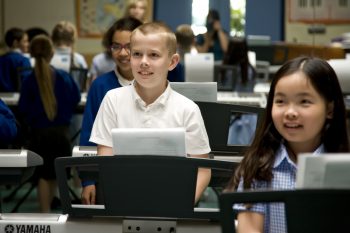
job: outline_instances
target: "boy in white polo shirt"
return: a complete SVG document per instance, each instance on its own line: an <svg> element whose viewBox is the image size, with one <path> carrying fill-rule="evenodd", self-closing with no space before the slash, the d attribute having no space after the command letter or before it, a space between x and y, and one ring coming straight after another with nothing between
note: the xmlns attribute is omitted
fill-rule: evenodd
<svg viewBox="0 0 350 233"><path fill-rule="evenodd" d="M186 134L186 153L192 157L208 158L208 154L210 150L208 138L202 117L198 106L191 100L172 90L167 80L167 75L169 71L175 68L179 61L179 56L176 52L176 38L174 33L163 23L152 22L141 25L132 32L131 37L131 65L132 71L135 81L132 85L111 90L107 93L102 102L93 126L90 140L98 145L98 155L113 155L111 129L114 128L167 128L184 127ZM199 168L197 182L195 200L198 201L202 193L205 189L210 181L211 173L210 169ZM83 203L88 204L95 204L95 200L96 190L94 184L83 187L82 198Z"/></svg>

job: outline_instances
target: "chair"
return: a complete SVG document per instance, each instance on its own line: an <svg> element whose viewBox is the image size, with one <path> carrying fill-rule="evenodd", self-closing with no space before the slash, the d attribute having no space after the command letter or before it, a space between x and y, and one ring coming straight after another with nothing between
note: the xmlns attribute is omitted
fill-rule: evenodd
<svg viewBox="0 0 350 233"><path fill-rule="evenodd" d="M237 65L230 65L216 64L214 67L214 82L217 82L218 84L218 91L231 91L235 90L237 79L240 78L239 70ZM231 80L227 80L226 79L226 72L230 72L230 74ZM224 79L227 81L231 82L230 85L224 85L223 82Z"/></svg>
<svg viewBox="0 0 350 233"><path fill-rule="evenodd" d="M85 92L87 88L88 70L89 69L83 68L78 68L72 67L70 70L70 74L73 78L74 80L77 84L81 92Z"/></svg>
<svg viewBox="0 0 350 233"><path fill-rule="evenodd" d="M256 61L256 65L255 70L256 68L257 77L259 82L267 82L269 81L269 77L270 73L269 71L270 63L267 61Z"/></svg>
<svg viewBox="0 0 350 233"><path fill-rule="evenodd" d="M238 203L281 202L285 203L285 208L287 228L288 233L310 233L315 232L320 233L339 232L343 232L350 228L350 215L349 211L350 205L350 190L324 189L302 189L298 190L278 191L254 191L248 192L226 193L219 195L220 215L220 219L223 233L236 233L234 222L235 216L233 209L233 204Z"/></svg>

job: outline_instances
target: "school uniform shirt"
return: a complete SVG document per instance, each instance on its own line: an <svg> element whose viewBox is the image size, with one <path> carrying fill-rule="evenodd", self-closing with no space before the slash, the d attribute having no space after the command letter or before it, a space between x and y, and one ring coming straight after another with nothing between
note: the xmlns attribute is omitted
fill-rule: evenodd
<svg viewBox="0 0 350 233"><path fill-rule="evenodd" d="M17 129L16 120L14 115L7 105L0 99L0 146L4 146L17 136Z"/></svg>
<svg viewBox="0 0 350 233"><path fill-rule="evenodd" d="M297 166L289 157L285 146L282 144L277 152L272 170L273 176L272 180L270 182L262 181L254 181L252 185L252 190L288 190L295 189ZM233 208L238 212L247 211L256 212L264 214L264 233L276 233L287 232L284 203L274 203L270 204L266 203L259 203L254 205L249 209L247 209L244 204L235 204ZM325 152L324 146L320 145L313 153L314 155L318 155ZM237 190L238 191L243 191L243 182L242 179Z"/></svg>
<svg viewBox="0 0 350 233"><path fill-rule="evenodd" d="M98 77L98 78L94 80L89 90L89 91L85 108L84 113L80 136L80 146L96 146L96 144L89 141L93 124L99 108L103 98L108 91L112 89L129 85L133 82L124 78L118 71L118 69L115 69ZM168 72L168 80L172 82L184 82L184 70L183 66L178 65L176 68Z"/></svg>
<svg viewBox="0 0 350 233"><path fill-rule="evenodd" d="M112 147L112 143L111 128L169 128L184 127L186 133L185 137L186 147L186 153L191 155L206 154L210 152L209 141L199 107L191 100L172 90L169 84L163 94L156 99L153 103L147 106L137 93L135 89L135 83L132 85L111 90L106 95L102 102L93 127L90 139L94 143L107 146Z"/></svg>
<svg viewBox="0 0 350 233"><path fill-rule="evenodd" d="M93 57L90 72L91 75L97 77L101 76L101 75L114 70L116 66L114 60L105 53L107 52L103 52L98 54Z"/></svg>
<svg viewBox="0 0 350 233"><path fill-rule="evenodd" d="M0 92L14 92L19 91L18 89L20 84L20 80L17 80L17 77L19 77L19 73L18 68L29 68L31 67L30 60L22 54L16 50L13 50L1 56L0 57Z"/></svg>
<svg viewBox="0 0 350 233"><path fill-rule="evenodd" d="M54 91L57 103L57 116L52 122L47 118L41 99L39 89L34 72L23 78L23 80L18 106L19 111L25 118L27 124L34 128L44 128L52 126L56 126L69 125L73 114L81 98L79 89L71 76L66 72L62 70L54 69L55 80Z"/></svg>
<svg viewBox="0 0 350 233"><path fill-rule="evenodd" d="M96 146L96 144L89 141L90 136L93 124L101 103L105 95L109 90L120 87L129 85L133 82L126 79L115 69L111 71L100 76L93 81L89 89L85 108L83 118L80 136L80 146Z"/></svg>
<svg viewBox="0 0 350 233"><path fill-rule="evenodd" d="M61 69L67 72L70 72L70 68L74 66L74 67L87 69L89 67L88 66L84 57L80 54L76 52L73 53L73 63L75 64L71 64L72 59L71 55L72 51L72 49L67 47L68 48L55 48L53 57L51 60L50 64L56 68Z"/></svg>

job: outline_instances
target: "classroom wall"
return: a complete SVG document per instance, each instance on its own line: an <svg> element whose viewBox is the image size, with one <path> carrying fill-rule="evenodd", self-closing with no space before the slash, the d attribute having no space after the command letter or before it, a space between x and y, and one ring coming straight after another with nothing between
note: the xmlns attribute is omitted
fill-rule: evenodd
<svg viewBox="0 0 350 233"><path fill-rule="evenodd" d="M332 22L324 23L315 23L318 25L322 25L325 29L325 33L321 34L311 34L307 31L312 25L311 23L289 22L289 14L291 14L290 10L288 9L290 4L286 2L285 9L285 17L286 33L285 40L289 42L305 43L310 44L319 44L323 45L325 44L329 44L333 38L337 37L343 34L343 33L350 32L350 23L336 23ZM327 3L334 4L329 7L336 8L337 1L324 1L324 5L328 6ZM315 11L314 15L321 15L325 14L323 9L318 9L319 12ZM343 11L347 10L350 16L350 10L349 6L345 9ZM310 9L310 14L308 15L313 15ZM329 9L325 11L329 11Z"/></svg>
<svg viewBox="0 0 350 233"><path fill-rule="evenodd" d="M326 32L323 34L317 34L313 35L308 33L309 24L301 23L293 23L289 22L287 9L288 5L288 0L246 0L246 27L245 29L246 35L267 35L271 36L272 41L281 41L303 43L321 45L329 44L332 38L336 37L342 34L350 31L350 24L330 24L324 25Z"/></svg>
<svg viewBox="0 0 350 233"><path fill-rule="evenodd" d="M192 1L188 0L154 0L154 19L163 21L167 23L172 29L173 30L175 30L178 25L183 24L191 24L192 18Z"/></svg>
<svg viewBox="0 0 350 233"><path fill-rule="evenodd" d="M350 31L350 25L326 25L326 34L313 36L307 33L307 27L310 25L290 23L286 20L281 20L286 18L285 7L285 0L247 0L246 7L246 35L270 35L273 41L304 42L311 44L327 44L334 37ZM75 10L75 0L0 0L0 38L3 38L5 30L13 26L18 26L24 28L28 28L34 26L40 26L50 32L55 24L59 21L64 19L76 23ZM192 1L188 0L153 0L154 4L154 19L161 20L167 23L174 31L177 25L185 23L191 24L191 7ZM101 38L80 38L75 49L79 52L86 54L93 54L102 51L101 42ZM210 0L210 7L220 11L222 24L225 30L229 31L230 12L229 7L229 0Z"/></svg>
<svg viewBox="0 0 350 233"><path fill-rule="evenodd" d="M0 8L1 16L2 14L0 25L2 25L1 32L1 38L4 38L4 32L8 29L15 26L26 29L35 26L39 26L51 33L52 29L56 23L62 20L67 20L76 23L75 12L75 0L59 0L61 1L52 0L1 0L3 9ZM76 45L76 51L83 53L96 53L101 51L101 38L80 38Z"/></svg>
<svg viewBox="0 0 350 233"><path fill-rule="evenodd" d="M282 19L284 18L284 0L246 0L246 18L245 35L269 35L272 41L284 41L284 23Z"/></svg>

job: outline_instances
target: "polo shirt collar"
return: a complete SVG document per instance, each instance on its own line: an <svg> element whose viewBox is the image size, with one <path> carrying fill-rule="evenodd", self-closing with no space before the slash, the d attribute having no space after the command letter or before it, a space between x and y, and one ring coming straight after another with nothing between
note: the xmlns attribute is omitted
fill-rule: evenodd
<svg viewBox="0 0 350 233"><path fill-rule="evenodd" d="M281 163L285 160L291 165L295 167L296 169L297 165L289 158L287 150L284 144L282 142L280 146L280 147L277 151L275 161L273 167L274 168L275 168L281 165ZM325 152L324 146L322 143L312 154L316 156L319 156L320 154Z"/></svg>
<svg viewBox="0 0 350 233"><path fill-rule="evenodd" d="M167 87L163 93L152 103L148 106L166 106L166 104L172 91L172 90L169 84L169 81L167 81ZM137 82L133 81L132 90L132 95L134 100L139 106L146 107L146 104L141 98L138 94L135 87L136 83Z"/></svg>
<svg viewBox="0 0 350 233"><path fill-rule="evenodd" d="M116 76L121 86L127 86L132 84L133 82L133 80L131 80L131 81L123 77L120 73L117 68L117 65L114 70Z"/></svg>

